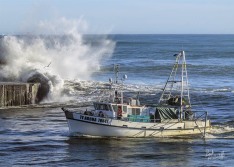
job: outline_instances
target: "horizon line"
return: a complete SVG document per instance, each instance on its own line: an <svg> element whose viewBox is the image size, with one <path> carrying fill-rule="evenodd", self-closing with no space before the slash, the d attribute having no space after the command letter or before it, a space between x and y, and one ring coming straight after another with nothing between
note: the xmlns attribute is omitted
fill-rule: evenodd
<svg viewBox="0 0 234 167"><path fill-rule="evenodd" d="M79 33L82 35L234 35L234 33ZM55 35L55 36L58 35L67 35L66 33L56 34L46 34L48 33L43 34L39 34L25 33L14 33L16 34L10 33L4 33L0 34L0 36L9 36L7 35L11 36L30 35L40 36Z"/></svg>

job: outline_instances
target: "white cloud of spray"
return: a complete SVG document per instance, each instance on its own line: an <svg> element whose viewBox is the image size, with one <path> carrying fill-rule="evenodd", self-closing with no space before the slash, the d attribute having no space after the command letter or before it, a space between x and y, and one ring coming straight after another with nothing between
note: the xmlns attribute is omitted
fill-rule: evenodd
<svg viewBox="0 0 234 167"><path fill-rule="evenodd" d="M72 19L61 18L53 21L40 21L36 30L37 34L22 36L5 36L0 39L0 77L1 81L21 81L25 82L29 81L38 81L38 78L32 78L37 76L41 82L45 83L49 89L47 100L58 101L60 99L60 91L62 90L64 79L89 79L93 71L98 71L101 60L111 55L114 49L115 43L112 41L102 37L92 44L92 42L84 41L83 36L80 32L84 32L87 27L87 23L82 19Z"/></svg>

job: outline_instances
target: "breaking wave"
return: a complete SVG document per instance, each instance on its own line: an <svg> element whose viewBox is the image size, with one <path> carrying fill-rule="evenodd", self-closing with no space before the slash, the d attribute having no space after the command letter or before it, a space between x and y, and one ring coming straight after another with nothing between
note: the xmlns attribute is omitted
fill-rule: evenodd
<svg viewBox="0 0 234 167"><path fill-rule="evenodd" d="M53 22L40 22L39 27L43 29L43 31L48 33L44 35L38 35L34 34L32 35L4 36L0 37L0 81L27 82L39 82L40 84L39 93L37 97L37 101L61 101L62 97L61 92L63 92L64 80L71 79L89 79L92 73L99 69L100 61L104 58L108 58L112 53L115 46L114 42L104 37L96 39L96 43L94 44L84 39L84 35L79 32L79 28L83 26L83 22L78 20L69 20L62 18ZM57 26L58 31L55 30Z"/></svg>

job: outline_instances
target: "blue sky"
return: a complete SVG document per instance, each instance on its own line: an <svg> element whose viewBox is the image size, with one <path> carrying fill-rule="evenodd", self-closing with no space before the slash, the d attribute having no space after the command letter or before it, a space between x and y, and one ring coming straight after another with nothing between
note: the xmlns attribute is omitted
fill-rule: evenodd
<svg viewBox="0 0 234 167"><path fill-rule="evenodd" d="M24 33L28 31L32 31L33 27L39 22L44 20L49 21L54 20L60 17L64 17L68 19L78 19L82 17L87 23L88 25L87 33L140 34L234 34L234 0L0 0L0 34L17 34Z"/></svg>

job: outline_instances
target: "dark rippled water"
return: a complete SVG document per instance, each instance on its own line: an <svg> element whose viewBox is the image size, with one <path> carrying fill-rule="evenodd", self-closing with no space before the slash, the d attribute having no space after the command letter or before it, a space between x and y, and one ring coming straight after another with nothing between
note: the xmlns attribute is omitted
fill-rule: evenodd
<svg viewBox="0 0 234 167"><path fill-rule="evenodd" d="M69 137L67 125L63 113L58 107L54 109L34 109L2 110L0 113L1 122L0 133L0 162L1 166L117 166L203 166L231 166L234 158L233 152L234 144L233 139L217 138L205 139L190 139L168 138L134 139L97 138L85 138ZM213 152L213 156L208 156L208 152Z"/></svg>
<svg viewBox="0 0 234 167"><path fill-rule="evenodd" d="M121 73L129 75L125 86L135 85L134 92L139 87L143 85L146 89L141 89L142 101L146 103L155 103L150 99L157 99L159 95L161 86L167 78L172 66L174 59L173 55L183 48L186 51L190 82L191 84L191 96L194 107L200 106L209 112L209 117L212 121L214 128L211 133L207 135L207 139L195 138L167 138L135 139L95 138L81 138L69 136L68 129L64 115L60 108L10 109L12 110L0 110L0 166L117 166L208 166L233 166L234 160L234 102L234 35L116 35L108 37L116 42L116 47L113 55L110 59L103 60L100 71L93 75L93 80L106 81L112 73L113 63L120 63ZM148 92L153 87L157 88L152 92Z"/></svg>

